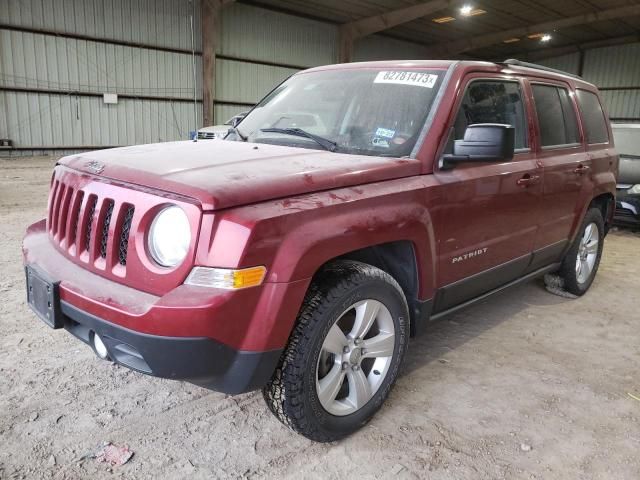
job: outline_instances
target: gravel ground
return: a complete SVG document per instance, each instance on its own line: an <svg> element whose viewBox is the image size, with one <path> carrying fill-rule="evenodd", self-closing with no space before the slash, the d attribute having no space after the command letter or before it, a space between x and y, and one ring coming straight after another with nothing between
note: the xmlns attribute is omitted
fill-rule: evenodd
<svg viewBox="0 0 640 480"><path fill-rule="evenodd" d="M507 478L640 479L640 328L640 235L620 230L607 237L601 269L589 294L575 301L548 294L539 281L523 285L432 325L427 335L411 342L405 369L385 406L367 427L344 441L331 444L315 444L290 432L268 413L259 393L230 397L186 384L147 377L97 359L90 349L66 333L47 328L26 308L19 243L26 226L44 216L52 158L0 160L0 401L0 478L294 478L425 478L462 479ZM105 441L128 446L136 453L126 465L112 468L89 457Z"/></svg>

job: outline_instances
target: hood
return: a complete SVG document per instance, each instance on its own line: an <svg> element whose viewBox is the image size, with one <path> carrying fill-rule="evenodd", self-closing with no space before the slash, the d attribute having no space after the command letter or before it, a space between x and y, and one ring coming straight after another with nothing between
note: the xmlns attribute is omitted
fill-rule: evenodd
<svg viewBox="0 0 640 480"><path fill-rule="evenodd" d="M204 210L212 210L254 203L267 200L420 174L419 160L342 154L325 151L261 144L229 141L221 142L202 142L183 141L143 145L88 152L63 158L58 163L71 168L106 178L194 198L200 202Z"/></svg>
<svg viewBox="0 0 640 480"><path fill-rule="evenodd" d="M205 127L199 129L198 132L210 132L217 133L226 134L230 127L231 126L223 124L221 125L217 125Z"/></svg>

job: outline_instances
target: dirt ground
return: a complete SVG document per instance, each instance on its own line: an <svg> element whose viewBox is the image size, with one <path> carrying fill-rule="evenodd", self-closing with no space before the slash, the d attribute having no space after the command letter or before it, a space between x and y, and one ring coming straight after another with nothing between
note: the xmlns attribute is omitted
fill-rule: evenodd
<svg viewBox="0 0 640 480"><path fill-rule="evenodd" d="M487 479L503 478L640 479L640 235L617 230L607 238L602 265L590 293L575 301L548 294L540 282L528 283L431 325L428 335L411 342L405 369L385 406L367 427L346 440L332 444L314 444L288 430L269 414L258 392L230 398L189 384L151 378L97 359L93 352L66 332L50 330L26 308L19 243L26 225L44 216L52 158L0 160L0 478L313 478L398 478ZM105 441L128 446L136 453L126 465L111 468L89 456Z"/></svg>

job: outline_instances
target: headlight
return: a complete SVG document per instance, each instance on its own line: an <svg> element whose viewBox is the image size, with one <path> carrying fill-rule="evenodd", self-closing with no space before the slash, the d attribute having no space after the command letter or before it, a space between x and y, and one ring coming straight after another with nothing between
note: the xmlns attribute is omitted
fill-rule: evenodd
<svg viewBox="0 0 640 480"><path fill-rule="evenodd" d="M628 194L640 194L640 184L635 184L629 189L627 191Z"/></svg>
<svg viewBox="0 0 640 480"><path fill-rule="evenodd" d="M148 249L151 256L159 265L166 267L174 267L183 261L188 251L191 241L191 228L187 217L182 209L175 205L164 208L157 214L151 225L148 236Z"/></svg>

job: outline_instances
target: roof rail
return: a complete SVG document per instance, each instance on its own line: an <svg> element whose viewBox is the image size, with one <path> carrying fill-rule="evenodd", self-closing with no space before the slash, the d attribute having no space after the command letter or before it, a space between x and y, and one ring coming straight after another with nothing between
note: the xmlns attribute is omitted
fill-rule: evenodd
<svg viewBox="0 0 640 480"><path fill-rule="evenodd" d="M540 70L556 73L579 79L583 79L578 75L573 74L560 70L533 63L526 62L515 59L508 59L502 62L499 62L500 64L516 66L525 67Z"/></svg>

